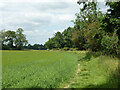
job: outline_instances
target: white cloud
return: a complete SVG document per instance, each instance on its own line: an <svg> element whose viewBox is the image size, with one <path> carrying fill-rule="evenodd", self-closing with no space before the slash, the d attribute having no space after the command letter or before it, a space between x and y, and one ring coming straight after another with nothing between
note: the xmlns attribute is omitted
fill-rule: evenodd
<svg viewBox="0 0 120 90"><path fill-rule="evenodd" d="M59 15L59 19L65 21L63 20L71 21L69 20L75 17L72 15L67 14L63 15Z"/></svg>

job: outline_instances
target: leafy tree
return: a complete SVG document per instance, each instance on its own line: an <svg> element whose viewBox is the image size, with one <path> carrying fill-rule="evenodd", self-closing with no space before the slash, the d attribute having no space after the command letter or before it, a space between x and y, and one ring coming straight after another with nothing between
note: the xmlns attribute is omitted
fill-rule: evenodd
<svg viewBox="0 0 120 90"><path fill-rule="evenodd" d="M107 11L105 18L104 17L102 24L101 22L101 26L103 29L104 30L108 33L114 33L115 30L117 30L117 33L120 41L120 1L118 2L106 2L106 5L110 7Z"/></svg>
<svg viewBox="0 0 120 90"><path fill-rule="evenodd" d="M45 50L45 49L44 45L40 44L42 45L38 44L34 44L32 47L32 49L39 50Z"/></svg>
<svg viewBox="0 0 120 90"><path fill-rule="evenodd" d="M11 30L5 32L5 42L9 44L7 45L12 49L13 48L13 44L15 44L15 42L16 36L15 31L9 31Z"/></svg>
<svg viewBox="0 0 120 90"><path fill-rule="evenodd" d="M26 39L26 37L23 33L23 29L22 28L18 28L18 30L16 32L16 41L15 42L17 49L21 49L19 50L23 49L23 45L24 47L28 42Z"/></svg>
<svg viewBox="0 0 120 90"><path fill-rule="evenodd" d="M102 12L97 9L97 2L95 0L91 0L93 1L91 2L88 0L86 0L84 3L82 0L78 0L80 1L76 2L80 5L84 5L83 6L80 10L80 12L76 14L77 18L75 20L74 24L75 24L74 28L78 30L82 30L86 28L89 23L98 21L98 17L101 16L102 13L100 13Z"/></svg>
<svg viewBox="0 0 120 90"><path fill-rule="evenodd" d="M73 29L70 27L69 27L62 32L64 44L64 47L69 47L70 49L73 45L72 39L71 41Z"/></svg>
<svg viewBox="0 0 120 90"><path fill-rule="evenodd" d="M0 33L0 49L4 49L5 45L5 30L1 30Z"/></svg>
<svg viewBox="0 0 120 90"><path fill-rule="evenodd" d="M49 38L49 39L45 44L45 48L50 49L55 48L55 44L53 40L55 38Z"/></svg>
<svg viewBox="0 0 120 90"><path fill-rule="evenodd" d="M85 31L84 36L85 36L85 40L87 45L84 46L88 46L85 48L88 48L93 51L97 51L101 50L101 40L104 35L104 32L100 30L100 22L94 22L90 24L89 24Z"/></svg>
<svg viewBox="0 0 120 90"><path fill-rule="evenodd" d="M49 38L49 40L45 43L45 47L49 49L58 48L63 48L64 47L64 43L63 34L59 32L55 33L55 34L53 38Z"/></svg>
<svg viewBox="0 0 120 90"><path fill-rule="evenodd" d="M30 44L28 44L27 48L30 49L32 49L32 45Z"/></svg>
<svg viewBox="0 0 120 90"><path fill-rule="evenodd" d="M81 50L85 49L84 48L85 41L84 36L84 31L82 30L77 31L72 33L72 38L71 39L75 45L75 47L76 47Z"/></svg>
<svg viewBox="0 0 120 90"><path fill-rule="evenodd" d="M60 32L56 32L58 33L55 33L55 37L53 39L55 40L52 42L55 42L55 48L63 48L64 47L63 36Z"/></svg>
<svg viewBox="0 0 120 90"><path fill-rule="evenodd" d="M117 55L119 56L120 52L120 46L119 48L120 42L120 1L118 2L107 2L106 0L106 5L109 6L109 9L108 9L106 14L104 18L102 19L101 26L102 30L103 30L107 33L106 36L103 37L101 44L103 48L104 53L108 54L112 54Z"/></svg>
<svg viewBox="0 0 120 90"><path fill-rule="evenodd" d="M82 4L83 6L80 10L80 12L76 14L77 18L75 20L74 24L75 24L74 28L75 30L72 36L72 40L79 49L85 49L84 46L86 47L87 45L87 47L91 45L90 44L91 43L93 42L88 41L88 38L86 43L85 39L86 41L84 34L90 30L88 29L92 27L88 27L92 24L91 23L97 22L99 21L101 16L102 16L102 14L97 8L97 2L94 1L94 0L91 2L88 0L85 1L87 2L83 2L80 0L78 2L79 6L80 5ZM86 37L86 38L90 36L90 34L86 34ZM91 42L89 44L89 45L88 46L88 42ZM92 34L92 31L91 32Z"/></svg>

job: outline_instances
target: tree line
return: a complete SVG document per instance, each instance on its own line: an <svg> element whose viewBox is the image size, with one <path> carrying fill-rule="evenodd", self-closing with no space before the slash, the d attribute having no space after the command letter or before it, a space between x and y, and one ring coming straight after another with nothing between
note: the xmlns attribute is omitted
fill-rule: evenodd
<svg viewBox="0 0 120 90"><path fill-rule="evenodd" d="M0 49L5 50L19 50L28 49L41 50L45 50L46 49L44 45L40 44L33 44L35 45L28 44L28 40L26 39L26 35L22 33L25 31L21 28L19 28L15 31L17 32L9 30L6 30L8 31L2 30L0 32L0 38L1 40L0 41L2 48Z"/></svg>
<svg viewBox="0 0 120 90"><path fill-rule="evenodd" d="M29 44L23 48L28 49L39 50L46 50L45 46L41 44L35 44L33 45Z"/></svg>
<svg viewBox="0 0 120 90"><path fill-rule="evenodd" d="M62 32L63 33L59 32L55 33L53 38L49 38L49 40L45 43L45 47L48 49L64 49L68 50L72 48L76 48L79 50L88 50L96 52L101 52L104 54L115 55L119 56L120 54L120 1L118 2L106 2L106 6L109 6L109 8L105 14L100 11L97 7L98 3L97 2L93 0L92 2L87 1L85 2L81 2L80 0L77 2L80 6L82 3L83 7L81 8L79 13L76 13L76 19L72 22L74 22L74 27L69 27Z"/></svg>

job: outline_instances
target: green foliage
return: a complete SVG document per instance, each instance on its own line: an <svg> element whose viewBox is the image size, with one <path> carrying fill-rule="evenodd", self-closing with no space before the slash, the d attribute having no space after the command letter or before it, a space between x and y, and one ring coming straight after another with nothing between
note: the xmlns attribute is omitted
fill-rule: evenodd
<svg viewBox="0 0 120 90"><path fill-rule="evenodd" d="M56 43L53 42L53 38L49 38L49 39L45 44L45 48L50 49L55 48L54 44Z"/></svg>
<svg viewBox="0 0 120 90"><path fill-rule="evenodd" d="M14 48L14 47L16 36L14 31L9 31L11 30L5 31L6 30L1 30L0 33L0 45L2 45L2 48L5 49L10 49Z"/></svg>
<svg viewBox="0 0 120 90"><path fill-rule="evenodd" d="M17 48L20 50L24 47L22 46L25 46L28 42L26 39L26 37L23 33L23 29L22 28L18 28L18 30L16 32L16 39L15 43Z"/></svg>
<svg viewBox="0 0 120 90"><path fill-rule="evenodd" d="M117 54L117 56L120 60L120 45L118 45Z"/></svg>
<svg viewBox="0 0 120 90"><path fill-rule="evenodd" d="M72 32L72 28L68 27L70 28L67 28L64 32L60 33L60 32L55 33L54 37L53 38L49 38L49 40L45 43L45 47L49 49L58 48L70 47L68 48L72 47L73 43L71 40L73 30Z"/></svg>
<svg viewBox="0 0 120 90"><path fill-rule="evenodd" d="M5 39L5 30L1 30L0 33L0 49L4 48L5 46L4 47Z"/></svg>
<svg viewBox="0 0 120 90"><path fill-rule="evenodd" d="M46 49L44 45L40 44L33 44L35 45L28 44L28 46L23 47L27 49L40 50L45 50Z"/></svg>
<svg viewBox="0 0 120 90"><path fill-rule="evenodd" d="M80 0L78 2L79 5L83 4L83 8L79 9L81 10L80 15L83 17L81 18L80 16L81 19L86 20L86 17L88 19L88 23L93 22L91 21L96 21L98 11L97 13L97 2L94 1L96 0L92 0L92 2L89 1L83 2Z"/></svg>
<svg viewBox="0 0 120 90"><path fill-rule="evenodd" d="M71 39L75 45L75 47L76 47L81 50L84 50L85 39L84 38L84 31L82 30L77 31L72 33L72 38Z"/></svg>
<svg viewBox="0 0 120 90"><path fill-rule="evenodd" d="M64 43L64 47L69 47L69 48L73 47L73 43L71 39L72 37L73 28L69 27L62 32Z"/></svg>
<svg viewBox="0 0 120 90"><path fill-rule="evenodd" d="M108 36L110 35L103 36L102 41L101 39L101 44L103 48L103 52L107 54L112 54L110 55L114 54L112 55L117 55L118 41L119 41L118 37L114 32L114 35L112 36Z"/></svg>
<svg viewBox="0 0 120 90"><path fill-rule="evenodd" d="M70 49L68 47L64 47L63 50L68 51Z"/></svg>
<svg viewBox="0 0 120 90"><path fill-rule="evenodd" d="M15 42L16 36L14 31L6 31L5 34L5 39L6 37L5 42L9 44L7 45L12 49L13 48L13 44L15 44Z"/></svg>
<svg viewBox="0 0 120 90"><path fill-rule="evenodd" d="M120 24L120 6L119 8L120 4L120 0L119 2L106 2L106 5L110 7L110 9L108 9L106 14L105 18L104 18L101 26L104 28L102 29L109 33L114 33L114 32L117 28L117 33L120 41L120 26L119 28Z"/></svg>
<svg viewBox="0 0 120 90"><path fill-rule="evenodd" d="M54 44L55 48L63 48L64 42L63 41L63 37L61 33L59 32L55 33L54 41L56 43Z"/></svg>
<svg viewBox="0 0 120 90"><path fill-rule="evenodd" d="M79 49L77 48L71 48L68 50L73 51L77 51Z"/></svg>
<svg viewBox="0 0 120 90"><path fill-rule="evenodd" d="M119 10L120 12L119 4L120 6L120 1L116 2L106 2L106 5L111 7L110 8L109 10L108 8L108 12L111 12L107 14L109 15L107 16L111 16L115 18L119 18L120 14Z"/></svg>
<svg viewBox="0 0 120 90"><path fill-rule="evenodd" d="M88 48L93 51L99 51L101 48L101 40L104 35L104 32L99 29L100 27L100 23L98 22L94 22L90 24L89 24L85 31L84 36L86 41L86 45L85 43L84 47Z"/></svg>
<svg viewBox="0 0 120 90"><path fill-rule="evenodd" d="M2 39L1 42L3 51L5 49L6 50L7 48L7 50L11 49L9 50L16 49L23 49L24 45L25 47L28 42L26 39L26 37L23 33L23 32L22 28L20 28L16 31L17 32L13 31L7 30L9 31L2 30L0 33L0 39Z"/></svg>

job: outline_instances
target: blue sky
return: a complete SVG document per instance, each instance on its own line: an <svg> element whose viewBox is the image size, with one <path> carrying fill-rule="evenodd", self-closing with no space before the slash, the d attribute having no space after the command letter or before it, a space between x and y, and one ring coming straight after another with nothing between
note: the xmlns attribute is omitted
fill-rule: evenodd
<svg viewBox="0 0 120 90"><path fill-rule="evenodd" d="M60 31L61 33L65 29L70 26L72 27L73 25L74 24L70 21L73 20L77 17L75 17L75 13L78 13L81 6L80 7L77 3L77 0L2 0L0 3L0 20L1 20L0 24L0 28L3 29L10 30L14 30L14 31L18 29L19 28L23 28L25 34L26 34L27 39L31 45L36 43L40 44L44 44L48 39L49 38L53 37L55 32ZM98 6L101 8L101 11L106 12L107 8L107 7L104 6L104 2L101 1Z"/></svg>

